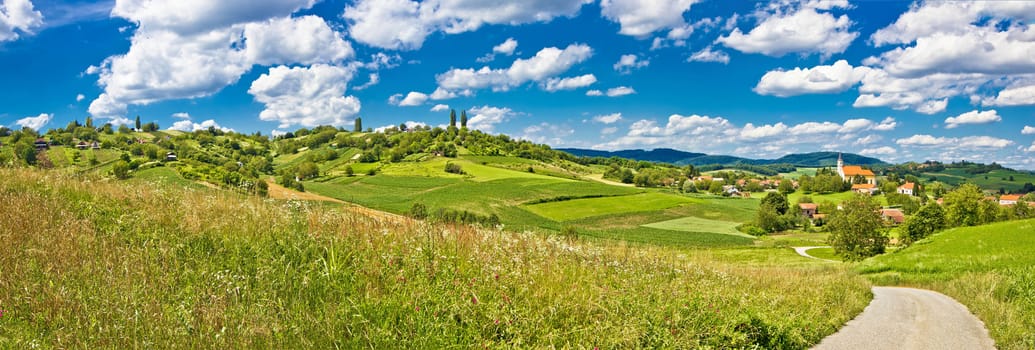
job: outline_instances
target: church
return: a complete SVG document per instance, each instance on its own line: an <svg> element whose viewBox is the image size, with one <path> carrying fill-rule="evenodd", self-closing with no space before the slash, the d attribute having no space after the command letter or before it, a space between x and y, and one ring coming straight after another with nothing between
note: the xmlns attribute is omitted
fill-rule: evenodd
<svg viewBox="0 0 1035 350"><path fill-rule="evenodd" d="M852 189L854 191L872 194L877 191L877 183L875 174L870 169L864 169L860 166L849 165L849 166L844 165L844 161L840 152L837 162L837 171L843 181L852 182L858 176L859 176L865 179L865 183L857 184L853 184Z"/></svg>

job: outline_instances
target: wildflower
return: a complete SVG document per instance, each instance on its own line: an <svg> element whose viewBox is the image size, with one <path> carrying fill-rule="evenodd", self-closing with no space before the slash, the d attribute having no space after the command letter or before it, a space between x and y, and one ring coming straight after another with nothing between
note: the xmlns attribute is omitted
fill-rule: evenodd
<svg viewBox="0 0 1035 350"><path fill-rule="evenodd" d="M471 299L472 304L476 305L478 304L478 300L476 296L472 294Z"/></svg>

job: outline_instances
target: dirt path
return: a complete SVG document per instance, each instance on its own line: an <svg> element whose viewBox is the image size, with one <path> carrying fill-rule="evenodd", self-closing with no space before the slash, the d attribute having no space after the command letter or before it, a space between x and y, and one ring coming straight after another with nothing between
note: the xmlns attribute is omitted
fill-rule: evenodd
<svg viewBox="0 0 1035 350"><path fill-rule="evenodd" d="M831 262L837 262L837 261L815 257L808 254L807 251L811 249L822 248L831 248L828 246L811 246L809 247L793 247L796 253L804 257L819 260Z"/></svg>
<svg viewBox="0 0 1035 350"><path fill-rule="evenodd" d="M995 349L995 346L982 322L969 312L966 307L949 297L936 292L918 289L891 287L873 287L874 299L866 309L837 333L826 338L813 349Z"/></svg>
<svg viewBox="0 0 1035 350"><path fill-rule="evenodd" d="M300 192L286 188L272 181L267 181L268 187L268 197L273 199L296 200L326 201L338 203L346 203L338 199L307 192Z"/></svg>
<svg viewBox="0 0 1035 350"><path fill-rule="evenodd" d="M608 180L603 178L603 174L590 174L592 175L587 175L583 177L583 178L609 185L625 187L635 187L635 184L627 184L619 182Z"/></svg>
<svg viewBox="0 0 1035 350"><path fill-rule="evenodd" d="M386 220L395 221L399 221L406 218L405 216L365 207L330 197L308 192L300 192L290 189L284 187L271 181L267 181L268 185L268 197L273 199L296 200L323 201L343 204L351 210L370 217Z"/></svg>

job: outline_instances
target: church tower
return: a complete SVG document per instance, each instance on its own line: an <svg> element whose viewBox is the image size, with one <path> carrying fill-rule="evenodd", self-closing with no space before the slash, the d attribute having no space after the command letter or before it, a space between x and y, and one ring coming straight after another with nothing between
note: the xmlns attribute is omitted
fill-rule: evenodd
<svg viewBox="0 0 1035 350"><path fill-rule="evenodd" d="M842 156L842 153L839 152L839 155L837 161L837 170L838 174L843 178L841 179L845 179L844 169L843 171L844 164Z"/></svg>

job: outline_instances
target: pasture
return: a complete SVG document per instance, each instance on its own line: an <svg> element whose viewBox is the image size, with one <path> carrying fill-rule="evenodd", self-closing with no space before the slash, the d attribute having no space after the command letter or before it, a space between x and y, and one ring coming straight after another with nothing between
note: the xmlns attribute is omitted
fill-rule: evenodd
<svg viewBox="0 0 1035 350"><path fill-rule="evenodd" d="M523 207L536 214L552 220L561 222L590 217L622 213L661 210L692 203L699 203L700 201L689 197L672 195L653 192L632 195L596 198L577 199L529 205Z"/></svg>

